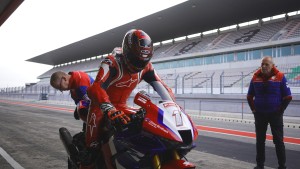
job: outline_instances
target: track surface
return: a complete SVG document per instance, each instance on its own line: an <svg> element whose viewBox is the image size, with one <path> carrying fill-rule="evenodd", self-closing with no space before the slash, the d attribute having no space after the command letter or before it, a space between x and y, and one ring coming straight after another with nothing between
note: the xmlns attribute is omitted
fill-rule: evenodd
<svg viewBox="0 0 300 169"><path fill-rule="evenodd" d="M61 126L69 129L72 135L81 130L81 121L76 121L73 117L73 107L61 106L16 101L0 100L0 169L24 168L27 169L60 169L67 168L66 159L67 155L59 139L58 130ZM200 134L196 142L198 146L188 155L188 159L196 164L198 168L216 169L227 168L253 168L255 165L255 142L254 125L238 123L195 119L194 121L198 127ZM298 168L300 165L300 130L285 128L285 135L287 159L287 164L290 169ZM277 168L277 161L274 146L272 141L266 141L266 166L272 168ZM271 140L271 135L267 137Z"/></svg>

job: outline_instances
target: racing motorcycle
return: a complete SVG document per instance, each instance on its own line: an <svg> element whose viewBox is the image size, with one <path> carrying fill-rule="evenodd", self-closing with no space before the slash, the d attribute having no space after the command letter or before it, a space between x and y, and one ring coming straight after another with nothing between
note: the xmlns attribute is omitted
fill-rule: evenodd
<svg viewBox="0 0 300 169"><path fill-rule="evenodd" d="M187 161L185 155L195 147L193 141L197 139L198 133L191 119L183 110L179 105L172 101L161 101L157 104L154 104L146 93L144 91L137 93L133 102L141 107L137 113L131 116L131 122L121 129L117 129L108 125L107 126L108 130L101 142L101 149L98 154L96 162L96 168L99 169L169 169L194 169L195 165ZM60 128L60 137L69 156L68 161L68 169L77 169L79 165L80 151L84 149L84 133L78 133L72 137L68 130L65 128Z"/></svg>

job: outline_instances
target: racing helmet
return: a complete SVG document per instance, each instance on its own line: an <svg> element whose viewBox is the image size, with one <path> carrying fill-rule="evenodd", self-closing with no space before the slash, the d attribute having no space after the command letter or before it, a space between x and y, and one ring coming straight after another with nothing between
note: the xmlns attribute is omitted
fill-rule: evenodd
<svg viewBox="0 0 300 169"><path fill-rule="evenodd" d="M151 59L153 55L153 44L151 39L148 34L147 34L143 31L142 30L132 29L125 34L122 45L122 53L124 57L125 63L128 69L131 73L135 73L139 72L145 68Z"/></svg>

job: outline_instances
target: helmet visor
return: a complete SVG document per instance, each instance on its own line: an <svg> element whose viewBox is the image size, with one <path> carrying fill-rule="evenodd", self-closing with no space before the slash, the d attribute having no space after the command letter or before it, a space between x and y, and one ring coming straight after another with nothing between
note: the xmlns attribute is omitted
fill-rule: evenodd
<svg viewBox="0 0 300 169"><path fill-rule="evenodd" d="M139 45L140 47L149 48L152 46L151 41L147 39L140 39L139 41Z"/></svg>

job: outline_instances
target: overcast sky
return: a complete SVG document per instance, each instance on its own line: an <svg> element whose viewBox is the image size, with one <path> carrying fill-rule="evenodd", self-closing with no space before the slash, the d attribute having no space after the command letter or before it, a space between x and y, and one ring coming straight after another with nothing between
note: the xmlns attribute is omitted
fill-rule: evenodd
<svg viewBox="0 0 300 169"><path fill-rule="evenodd" d="M183 2L185 0L153 0L149 1L137 0L25 0L0 28L0 88L7 87L12 87L23 86L27 83L36 82L38 81L37 77L48 70L53 66L24 61L28 59L69 44L86 38L143 17L173 6Z"/></svg>

